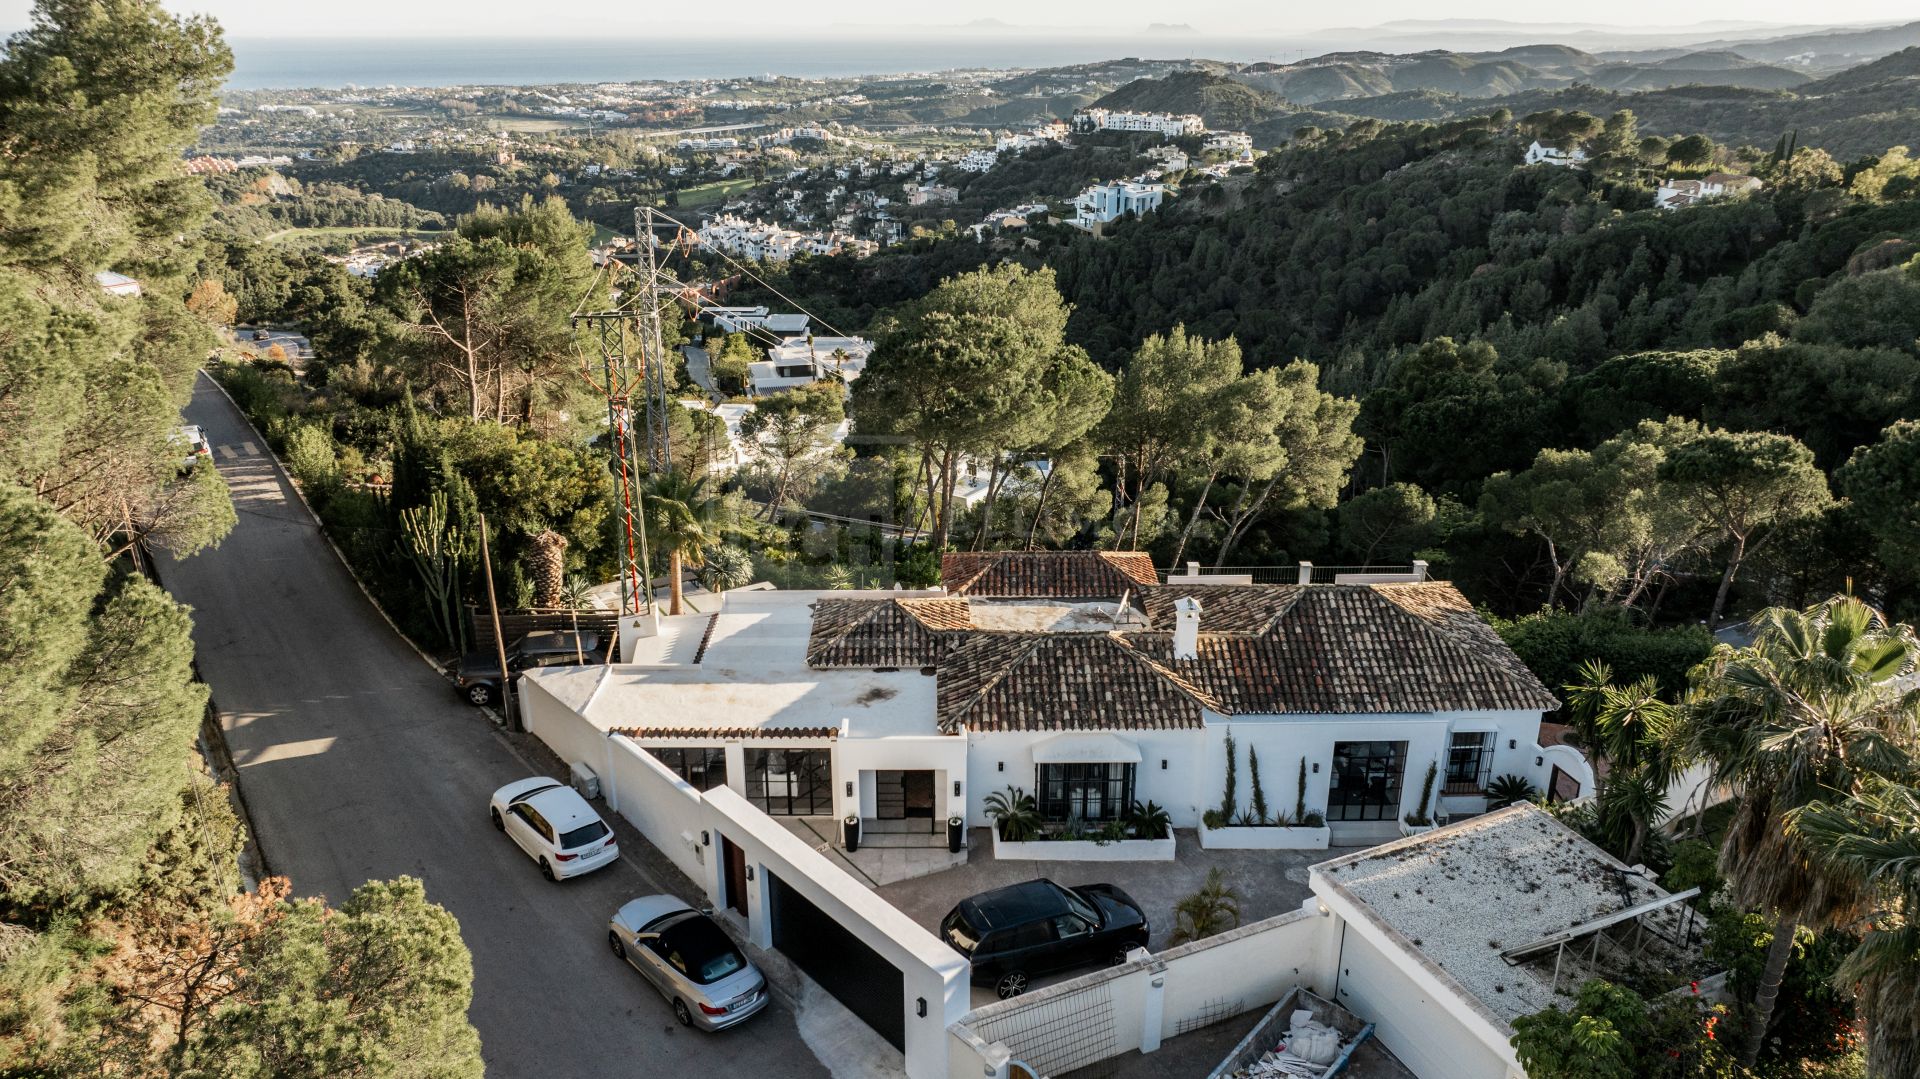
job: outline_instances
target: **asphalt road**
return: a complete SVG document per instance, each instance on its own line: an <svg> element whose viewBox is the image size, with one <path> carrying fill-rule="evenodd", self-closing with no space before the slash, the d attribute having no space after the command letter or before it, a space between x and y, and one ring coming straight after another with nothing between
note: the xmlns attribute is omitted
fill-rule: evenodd
<svg viewBox="0 0 1920 1079"><path fill-rule="evenodd" d="M826 1074L799 1036L791 1009L781 1000L736 1030L710 1036L677 1027L665 1002L608 951L605 920L626 899L653 891L630 860L557 886L542 879L535 864L488 824L485 807L491 791L529 773L510 746L391 630L334 557L261 439L203 374L185 415L205 429L238 511L239 525L218 549L161 568L172 594L193 607L199 668L211 688L270 871L290 877L295 893L342 901L364 881L410 874L424 880L429 896L456 915L475 962L475 997L470 1011L492 1076L822 1076Z"/></svg>

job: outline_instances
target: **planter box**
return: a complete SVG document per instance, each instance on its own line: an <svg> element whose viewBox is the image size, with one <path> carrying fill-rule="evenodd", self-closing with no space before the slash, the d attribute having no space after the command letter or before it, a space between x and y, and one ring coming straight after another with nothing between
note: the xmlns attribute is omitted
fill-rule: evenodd
<svg viewBox="0 0 1920 1079"><path fill-rule="evenodd" d="M997 826L990 826L995 860L1007 861L1171 861L1175 859L1176 841L1173 837L1155 840L1126 839L1099 843L1089 840L1047 840L1010 842L1002 839Z"/></svg>
<svg viewBox="0 0 1920 1079"><path fill-rule="evenodd" d="M1316 827L1232 826L1211 830L1203 824L1198 829L1200 844L1205 849L1274 850L1323 850L1328 848L1330 840L1330 827Z"/></svg>
<svg viewBox="0 0 1920 1079"><path fill-rule="evenodd" d="M1403 819L1399 825L1402 836L1410 837L1427 833L1435 830L1441 826L1437 824L1419 825L1410 824Z"/></svg>

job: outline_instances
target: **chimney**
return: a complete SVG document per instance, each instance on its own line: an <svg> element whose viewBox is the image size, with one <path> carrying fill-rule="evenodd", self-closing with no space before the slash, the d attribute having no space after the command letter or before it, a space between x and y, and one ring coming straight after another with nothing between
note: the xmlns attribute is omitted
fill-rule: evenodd
<svg viewBox="0 0 1920 1079"><path fill-rule="evenodd" d="M1198 600L1191 597L1183 597L1175 602L1176 620L1173 636L1173 659L1178 660L1196 660L1202 606Z"/></svg>

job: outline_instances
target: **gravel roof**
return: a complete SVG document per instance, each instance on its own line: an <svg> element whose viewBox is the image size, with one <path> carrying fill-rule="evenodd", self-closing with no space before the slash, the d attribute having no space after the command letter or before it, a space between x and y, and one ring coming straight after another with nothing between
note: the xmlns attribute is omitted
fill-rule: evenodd
<svg viewBox="0 0 1920 1079"><path fill-rule="evenodd" d="M1556 1002L1549 988L1553 951L1532 965L1510 966L1500 952L1668 894L1535 806L1523 804L1314 866L1310 875L1316 892L1328 887L1359 906L1364 916L1386 931L1390 940L1448 978L1501 1026ZM1562 990L1573 987L1563 971Z"/></svg>

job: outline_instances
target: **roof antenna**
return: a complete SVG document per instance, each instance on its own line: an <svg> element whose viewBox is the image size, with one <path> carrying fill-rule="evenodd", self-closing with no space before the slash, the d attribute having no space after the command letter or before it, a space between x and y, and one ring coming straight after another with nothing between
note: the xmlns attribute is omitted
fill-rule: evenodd
<svg viewBox="0 0 1920 1079"><path fill-rule="evenodd" d="M1123 591L1118 604L1111 617L1113 625L1117 628L1122 622L1123 617L1129 609L1129 604L1132 588Z"/></svg>

